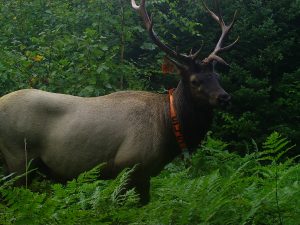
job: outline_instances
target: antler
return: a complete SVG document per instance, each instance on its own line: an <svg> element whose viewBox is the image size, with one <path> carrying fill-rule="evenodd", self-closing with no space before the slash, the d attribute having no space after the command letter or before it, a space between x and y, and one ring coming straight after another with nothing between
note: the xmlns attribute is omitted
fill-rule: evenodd
<svg viewBox="0 0 300 225"><path fill-rule="evenodd" d="M147 0L141 0L140 7L136 4L135 0L131 0L132 7L139 13L142 18L150 37L157 46L169 56L174 59L180 61L182 61L188 63L195 60L199 55L199 54L201 50L200 48L196 53L192 54L192 51L189 56L185 54L181 54L173 50L168 46L160 41L160 40L155 32L153 28L153 16L149 17L149 16L145 7L146 1Z"/></svg>
<svg viewBox="0 0 300 225"><path fill-rule="evenodd" d="M238 42L239 38L239 37L232 43L231 44L224 47L222 47L223 42L225 37L226 37L233 26L234 25L237 13L237 11L235 11L234 16L232 21L228 26L226 25L220 12L219 1L220 0L215 0L216 3L219 16L218 16L208 8L204 1L202 0L202 2L205 8L216 22L220 25L222 32L222 33L218 42L214 50L208 57L203 60L202 59L202 63L207 64L214 60L226 65L229 66L229 64L225 62L225 60L218 56L219 53L230 49Z"/></svg>

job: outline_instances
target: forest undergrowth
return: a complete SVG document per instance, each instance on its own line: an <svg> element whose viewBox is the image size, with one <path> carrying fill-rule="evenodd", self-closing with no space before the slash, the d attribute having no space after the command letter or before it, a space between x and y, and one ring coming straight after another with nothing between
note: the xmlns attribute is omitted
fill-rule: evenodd
<svg viewBox="0 0 300 225"><path fill-rule="evenodd" d="M12 181L8 177L0 176L0 224L28 224L32 225L37 224L210 224L223 225L227 224L288 225L299 225L300 217L300 165L294 162L295 158L291 159L285 157L287 152L296 149L289 141L278 133L274 131L259 148L254 141L250 153L243 157L229 151L226 143L208 136L203 144L196 153L184 160L179 158L167 166L159 176L152 178L151 185L151 202L145 206L141 207L138 202L138 197L133 190L122 193L132 169L126 169L114 180L105 181L97 179L101 169L101 165L71 181L64 185L47 181L35 180L28 188L12 187Z"/></svg>

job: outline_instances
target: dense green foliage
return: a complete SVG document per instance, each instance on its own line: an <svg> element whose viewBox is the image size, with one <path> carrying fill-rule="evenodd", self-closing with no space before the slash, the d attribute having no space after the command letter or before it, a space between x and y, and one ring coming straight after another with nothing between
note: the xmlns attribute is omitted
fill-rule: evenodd
<svg viewBox="0 0 300 225"><path fill-rule="evenodd" d="M162 75L160 71L163 55L157 47L152 44L143 28L137 15L131 8L129 1L121 0L112 1L96 0L83 1L75 0L70 1L62 0L37 0L27 1L17 0L15 1L1 1L0 8L0 96L17 89L32 87L57 92L86 96L96 96L124 89L139 89L163 92L167 89L176 85L176 77ZM260 143L267 135L276 130L290 138L293 142L300 144L299 118L300 110L299 102L300 48L300 0L269 1L257 0L222 0L222 7L225 18L228 22L236 9L239 13L238 19L229 40L240 36L239 45L229 53L224 54L224 58L232 65L230 72L222 72L223 85L233 96L233 105L227 112L218 112L213 130L217 136L221 137L234 146L236 150L240 150L245 146L242 142L249 142L253 138ZM149 10L155 13L155 30L171 46L178 46L179 51L188 52L190 48L196 49L204 42L203 53L200 57L205 57L213 48L220 32L217 24L205 12L200 1L159 0L150 2Z"/></svg>
<svg viewBox="0 0 300 225"><path fill-rule="evenodd" d="M230 224L234 225L239 224L273 224L297 225L300 220L300 165L295 163L291 160L282 160L284 154L292 148L291 144L277 133L273 133L263 144L263 148L259 150L253 142L254 153L250 154L243 158L233 153L229 153L227 144L209 137L197 153L185 162L181 160L169 165L160 176L152 179L151 202L143 207L138 207L137 198L133 190L120 194L126 183L128 175L132 170L125 170L116 180L108 181L100 181L96 179L101 166L81 175L75 180L71 181L65 186L43 182L33 183L31 189L36 189L41 192L34 192L24 188L12 188L8 181L0 186L0 197L2 201L0 205L0 223L5 224L144 224Z"/></svg>

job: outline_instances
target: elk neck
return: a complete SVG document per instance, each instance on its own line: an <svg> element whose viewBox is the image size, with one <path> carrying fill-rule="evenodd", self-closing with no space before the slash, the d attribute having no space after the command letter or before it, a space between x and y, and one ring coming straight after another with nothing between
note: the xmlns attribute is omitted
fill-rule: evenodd
<svg viewBox="0 0 300 225"><path fill-rule="evenodd" d="M203 139L211 125L213 116L213 108L208 105L202 105L194 101L192 97L188 88L184 84L181 80L178 85L173 94L174 100L174 106L177 114L177 118L180 124L181 130L184 137L184 141L189 149L193 149L197 147Z"/></svg>

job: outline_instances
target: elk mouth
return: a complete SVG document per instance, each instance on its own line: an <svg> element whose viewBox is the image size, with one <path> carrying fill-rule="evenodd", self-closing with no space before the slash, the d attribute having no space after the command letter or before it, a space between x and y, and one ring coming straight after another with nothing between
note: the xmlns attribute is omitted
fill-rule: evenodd
<svg viewBox="0 0 300 225"><path fill-rule="evenodd" d="M222 107L220 108L224 108L228 107L231 103L231 96L227 93L222 93L224 94L220 94L217 98L217 102L218 106Z"/></svg>
<svg viewBox="0 0 300 225"><path fill-rule="evenodd" d="M211 97L209 101L210 105L214 107L226 108L231 105L231 96L225 92L225 93L220 94L216 96Z"/></svg>

